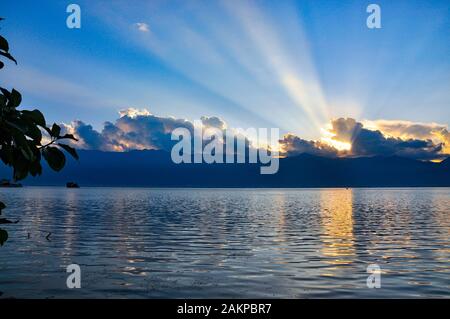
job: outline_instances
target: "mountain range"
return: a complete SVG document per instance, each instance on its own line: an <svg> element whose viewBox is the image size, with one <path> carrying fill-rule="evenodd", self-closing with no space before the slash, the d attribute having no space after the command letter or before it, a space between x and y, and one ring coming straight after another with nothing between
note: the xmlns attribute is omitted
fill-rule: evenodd
<svg viewBox="0 0 450 319"><path fill-rule="evenodd" d="M25 185L64 185L69 181L75 181L81 186L162 187L327 187L417 187L450 186L450 157L440 163L426 162L394 156L386 157L330 158L306 154L280 159L278 174L260 175L260 164L173 164L169 153L164 151L146 150L123 152L110 152L79 150L80 161L68 159L66 166L61 172L53 172L45 165L43 175L38 177L29 177L21 182ZM11 177L11 169L5 166L0 166L0 177Z"/></svg>

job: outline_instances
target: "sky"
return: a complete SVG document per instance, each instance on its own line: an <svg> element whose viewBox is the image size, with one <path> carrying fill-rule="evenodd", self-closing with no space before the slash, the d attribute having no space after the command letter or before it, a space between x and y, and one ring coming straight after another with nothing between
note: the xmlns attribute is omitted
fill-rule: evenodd
<svg viewBox="0 0 450 319"><path fill-rule="evenodd" d="M339 1L335 0L275 1L58 1L23 1L2 0L1 13L4 19L1 32L10 42L11 52L19 62L18 66L8 65L0 76L0 83L15 87L23 94L23 106L42 109L49 121L72 123L75 119L91 126L94 131L102 132L105 122L118 123L120 110L139 109L161 118L173 117L193 121L204 116L221 118L230 127L278 127L282 133L315 141L337 135L336 118L352 118L367 128L380 129L391 137L421 139L436 137L435 127L445 136L435 143L447 140L450 115L450 2L446 0L424 1ZM66 8L72 2L81 7L81 29L69 29L66 25ZM381 29L368 29L366 8L372 2L381 7ZM429 132L421 135L411 128L415 125L430 127Z"/></svg>

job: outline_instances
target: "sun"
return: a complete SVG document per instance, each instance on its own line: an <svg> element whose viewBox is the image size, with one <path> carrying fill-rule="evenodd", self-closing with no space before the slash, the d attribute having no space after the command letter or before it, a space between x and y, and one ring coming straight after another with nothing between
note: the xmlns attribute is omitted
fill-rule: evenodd
<svg viewBox="0 0 450 319"><path fill-rule="evenodd" d="M334 139L330 137L322 137L321 140L321 142L325 143L333 147L339 151L347 151L351 150L351 146L352 147L351 143L339 141Z"/></svg>
<svg viewBox="0 0 450 319"><path fill-rule="evenodd" d="M323 143L333 147L339 151L350 151L352 147L351 143L337 140L335 138L335 134L334 134L327 129L322 128L321 131L323 135L320 140Z"/></svg>

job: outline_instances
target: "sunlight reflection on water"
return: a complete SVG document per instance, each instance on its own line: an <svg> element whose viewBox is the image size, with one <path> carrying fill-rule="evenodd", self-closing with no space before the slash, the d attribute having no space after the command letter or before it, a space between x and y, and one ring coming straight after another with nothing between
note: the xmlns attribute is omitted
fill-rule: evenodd
<svg viewBox="0 0 450 319"><path fill-rule="evenodd" d="M420 296L449 297L450 222L449 218L450 188L420 189L142 189L120 188L84 188L78 189L27 187L22 189L0 189L0 197L9 207L3 212L11 219L20 219L20 223L7 226L11 237L0 250L0 289L5 297L158 297L190 298L203 297L303 297L397 297ZM80 264L82 271L82 289L67 290L65 267L72 263ZM374 262L382 267L382 288L369 290L366 285L366 266ZM50 242L44 238L48 232L52 233Z"/></svg>

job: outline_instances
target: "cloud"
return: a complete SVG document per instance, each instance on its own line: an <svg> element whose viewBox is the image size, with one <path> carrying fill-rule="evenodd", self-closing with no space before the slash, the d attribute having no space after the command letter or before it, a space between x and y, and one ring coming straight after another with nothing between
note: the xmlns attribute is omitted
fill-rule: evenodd
<svg viewBox="0 0 450 319"><path fill-rule="evenodd" d="M345 118L341 118L331 121L331 129L328 130L334 137L334 139L340 141L340 142L353 143L355 139L359 134L363 128L362 124L351 118L343 119Z"/></svg>
<svg viewBox="0 0 450 319"><path fill-rule="evenodd" d="M450 153L450 133L446 125L434 123L422 123L406 121L384 120L379 120L375 121L363 121L364 125L373 129L382 131L386 135L406 139L415 139L430 140L437 144L442 144L444 154L445 153Z"/></svg>
<svg viewBox="0 0 450 319"><path fill-rule="evenodd" d="M403 137L392 136L394 129L393 125L383 127L389 134L379 129L374 129L373 124L371 129L365 128L363 124L351 118L341 118L331 121L329 128L326 131L331 138L331 141L337 143L348 143L352 147L347 150L340 150L331 143L328 145L321 141L307 141L291 134L286 135L280 142L285 155L287 156L305 153L327 156L399 156L423 160L441 159L450 155L450 152L446 151L445 140L448 139L448 130L444 127L440 127L429 125L428 132L423 125L407 126L402 127ZM401 127L395 126L398 134ZM433 141L432 136L440 140Z"/></svg>
<svg viewBox="0 0 450 319"><path fill-rule="evenodd" d="M60 125L62 129L62 134L70 133L76 136L79 140L74 146L80 149L97 150L114 150L107 146L106 140L104 139L103 135L98 132L94 130L92 126L83 122L84 121L76 120L69 125L65 124Z"/></svg>
<svg viewBox="0 0 450 319"><path fill-rule="evenodd" d="M139 31L144 32L150 32L150 28L148 24L143 22L137 22L139 23L135 23L135 25Z"/></svg>
<svg viewBox="0 0 450 319"><path fill-rule="evenodd" d="M292 134L287 134L279 141L280 145L280 153L285 156L293 156L305 153L322 156L330 157L334 157L338 155L338 150L330 145L323 143L319 141L309 141Z"/></svg>
<svg viewBox="0 0 450 319"><path fill-rule="evenodd" d="M402 140L401 138L387 137L379 130L373 131L366 129L361 129L359 133L357 133L352 144L351 154L359 156L370 156L381 155L388 156L395 155L420 159L433 159L438 157L442 147L440 144L435 144L430 140L424 140L412 139Z"/></svg>
<svg viewBox="0 0 450 319"><path fill-rule="evenodd" d="M447 128L442 128L432 132L434 136L443 141L442 143L443 145L443 152L447 154L450 154L450 133Z"/></svg>
<svg viewBox="0 0 450 319"><path fill-rule="evenodd" d="M201 119L202 123L205 127L209 127L216 128L223 130L226 129L226 125L224 121L217 117L210 117L202 116Z"/></svg>
<svg viewBox="0 0 450 319"><path fill-rule="evenodd" d="M280 155L285 156L293 156L305 153L327 157L392 156L394 155L422 160L429 160L442 159L450 155L446 147L449 139L449 132L445 126L434 124L421 124L397 121L397 122L367 122L367 128L363 123L351 118L338 118L330 122L329 126L325 131L327 137L316 141L303 139L293 134L286 134L279 141ZM90 125L78 120L63 126L65 132L72 133L81 140L76 144L76 148L109 151L126 151L140 149L150 149L170 151L176 142L171 140L171 134L173 130L180 127L188 129L193 137L196 131L194 127L199 125L205 128L216 128L224 133L230 129L221 118L203 116L200 123L194 123L184 119L156 116L145 109L141 110L130 108L119 112L120 117L114 122L105 122L101 132L97 131ZM247 140L248 147L253 147L251 141ZM347 148L339 148L341 144L350 146ZM377 127L382 129L375 129L375 123Z"/></svg>
<svg viewBox="0 0 450 319"><path fill-rule="evenodd" d="M90 149L94 149L106 151L125 151L139 149L153 149L170 151L174 143L171 139L171 134L174 129L180 127L184 127L193 132L194 127L192 123L183 119L177 119L170 117L159 117L152 114L146 110L139 110L131 108L119 112L120 116L114 123L110 122L106 122L101 132L94 131L91 125L87 125L80 121L75 121L68 125L63 125L64 129L78 137L81 143L77 143L77 148Z"/></svg>

